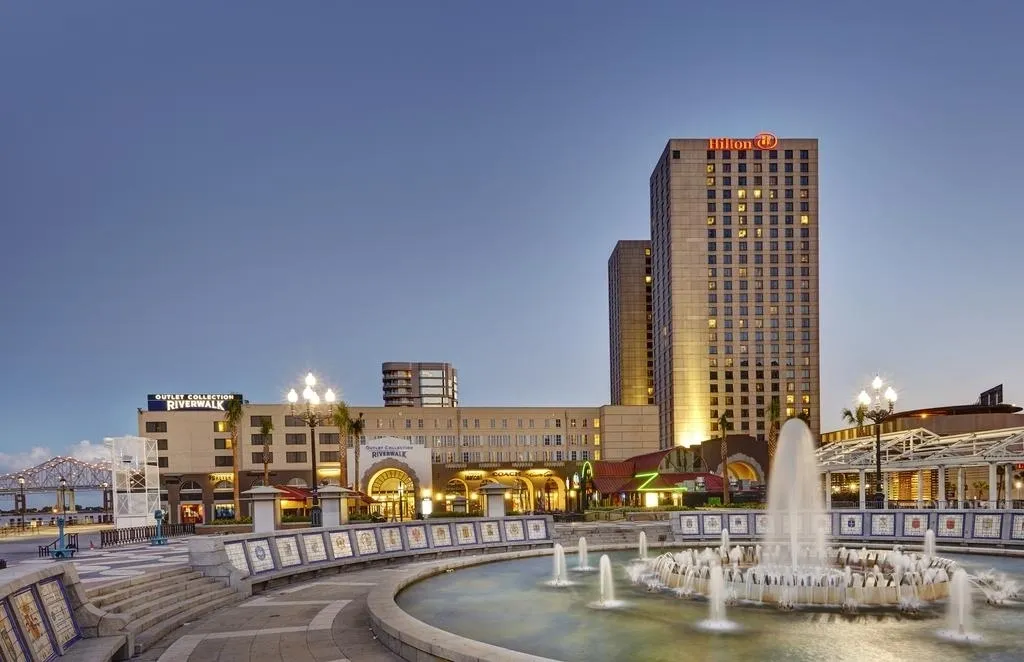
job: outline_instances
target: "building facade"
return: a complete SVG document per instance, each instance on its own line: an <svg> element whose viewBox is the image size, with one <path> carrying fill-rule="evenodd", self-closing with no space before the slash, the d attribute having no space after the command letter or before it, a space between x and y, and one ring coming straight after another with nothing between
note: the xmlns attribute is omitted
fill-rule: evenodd
<svg viewBox="0 0 1024 662"><path fill-rule="evenodd" d="M654 405L653 364L651 247L650 240L620 240L616 245L608 262L610 364L611 400L612 405Z"/></svg>
<svg viewBox="0 0 1024 662"><path fill-rule="evenodd" d="M654 396L659 409L662 447L694 445L716 435L721 414L728 413L733 431L763 439L767 432L766 412L773 398L779 401L782 419L803 414L816 434L820 428L818 189L818 143L816 139L779 138L767 133L748 139L671 139L650 176L654 367Z"/></svg>
<svg viewBox="0 0 1024 662"><path fill-rule="evenodd" d="M498 481L511 487L511 506L519 510L562 509L566 506L567 482L589 459L622 459L658 448L657 410L654 406L546 407L348 407L352 416L362 415L366 425L359 443L359 468L356 474L355 439L345 438L348 474L343 481L339 463L343 440L336 426L323 426L312 429L285 404L245 404L239 435L239 486L242 491L263 484L265 459L270 484L297 492L313 485L311 433L315 434L318 482L335 484L358 485L374 502L370 508L387 517L407 518L424 511L423 499L431 500L430 510L449 509L461 498L471 509L476 502L476 489L485 482ZM194 400L205 407L138 410L139 435L157 440L163 499L173 522L232 519L232 441L221 402L212 397ZM266 419L274 428L267 437L260 433Z"/></svg>
<svg viewBox="0 0 1024 662"><path fill-rule="evenodd" d="M456 370L450 363L427 363L387 362L382 364L383 399L385 406L398 407L458 407L458 383Z"/></svg>

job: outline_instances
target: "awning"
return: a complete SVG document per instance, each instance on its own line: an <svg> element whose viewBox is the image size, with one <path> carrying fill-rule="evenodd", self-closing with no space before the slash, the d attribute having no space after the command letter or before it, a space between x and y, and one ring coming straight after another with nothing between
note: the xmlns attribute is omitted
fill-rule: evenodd
<svg viewBox="0 0 1024 662"><path fill-rule="evenodd" d="M623 487L633 479L629 476L608 476L606 477L596 477L592 479L593 486L596 491L602 494L611 494L622 491Z"/></svg>
<svg viewBox="0 0 1024 662"><path fill-rule="evenodd" d="M312 492L307 488L284 485L274 485L273 487L281 492L280 498L282 499L296 501L305 501L312 498Z"/></svg>

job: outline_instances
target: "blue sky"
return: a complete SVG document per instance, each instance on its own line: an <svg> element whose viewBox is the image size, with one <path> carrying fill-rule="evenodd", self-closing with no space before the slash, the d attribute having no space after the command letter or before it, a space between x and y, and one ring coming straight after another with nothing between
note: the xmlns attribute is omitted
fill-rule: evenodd
<svg viewBox="0 0 1024 662"><path fill-rule="evenodd" d="M394 360L448 360L458 365L464 405L597 404L608 401L606 259L616 240L649 235L648 175L667 138L758 133L821 138L823 415L826 429L877 369L893 379L907 407L970 401L984 388L1005 381L1008 400L1023 400L1020 290L1024 236L1016 192L1023 175L1021 106L1024 4L1003 2L722 3L569 1L483 2L19 2L0 5L0 465L133 431L147 392L241 391L252 401L277 401L307 368L323 374L352 402L380 403L380 362Z"/></svg>

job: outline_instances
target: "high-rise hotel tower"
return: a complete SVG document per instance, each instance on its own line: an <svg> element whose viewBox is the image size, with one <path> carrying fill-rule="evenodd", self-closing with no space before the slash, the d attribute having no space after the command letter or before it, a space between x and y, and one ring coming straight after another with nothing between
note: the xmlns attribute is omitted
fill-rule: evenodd
<svg viewBox="0 0 1024 662"><path fill-rule="evenodd" d="M728 411L732 432L763 437L768 432L767 412L773 398L779 401L781 420L804 414L816 436L820 429L818 146L817 139L780 138L766 132L750 138L670 139L650 177L652 312L654 397L660 413L660 446L691 445L719 435L719 416Z"/></svg>

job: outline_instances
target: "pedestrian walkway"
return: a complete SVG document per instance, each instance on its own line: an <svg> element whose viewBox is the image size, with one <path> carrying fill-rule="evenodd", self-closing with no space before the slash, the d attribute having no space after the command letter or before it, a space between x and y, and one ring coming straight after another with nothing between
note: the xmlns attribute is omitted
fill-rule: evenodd
<svg viewBox="0 0 1024 662"><path fill-rule="evenodd" d="M255 596L239 604L211 613L165 637L136 659L148 662L402 662L399 658L377 642L369 627L366 596L374 585L394 569L370 568L344 572L340 574L296 584Z"/></svg>
<svg viewBox="0 0 1024 662"><path fill-rule="evenodd" d="M80 549L70 562L74 564L83 583L90 584L115 580L142 575L155 570L188 564L187 537L169 539L166 546L154 546L144 544L104 549ZM10 562L10 567L21 567L54 564L54 560L47 558L31 558Z"/></svg>

